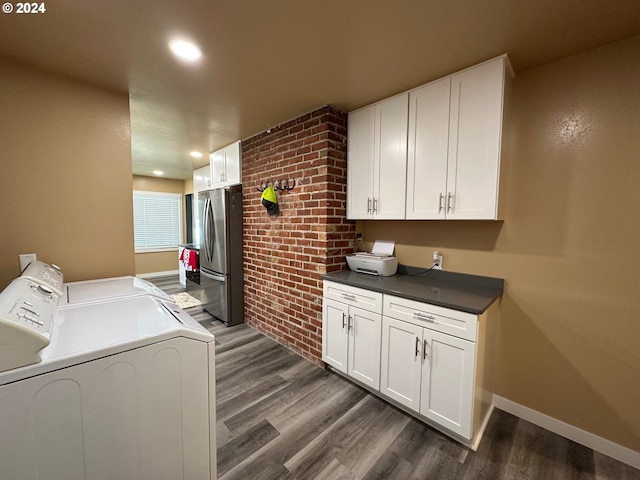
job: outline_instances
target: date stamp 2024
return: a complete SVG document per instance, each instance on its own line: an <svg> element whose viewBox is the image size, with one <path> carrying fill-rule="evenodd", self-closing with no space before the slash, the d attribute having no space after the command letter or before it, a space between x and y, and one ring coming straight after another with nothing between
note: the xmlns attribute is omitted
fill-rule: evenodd
<svg viewBox="0 0 640 480"><path fill-rule="evenodd" d="M14 13L17 14L42 14L46 13L46 7L44 2L37 3L35 2L28 3L18 2L16 3L6 2L2 4L2 9L3 13L8 14Z"/></svg>

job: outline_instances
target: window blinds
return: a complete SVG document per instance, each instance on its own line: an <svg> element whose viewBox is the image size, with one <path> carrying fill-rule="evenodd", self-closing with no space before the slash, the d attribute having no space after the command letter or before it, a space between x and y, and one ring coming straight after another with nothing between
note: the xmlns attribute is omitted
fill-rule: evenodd
<svg viewBox="0 0 640 480"><path fill-rule="evenodd" d="M134 236L136 253L177 248L178 244L181 243L182 224L181 217L181 194L139 191L133 191L134 215Z"/></svg>

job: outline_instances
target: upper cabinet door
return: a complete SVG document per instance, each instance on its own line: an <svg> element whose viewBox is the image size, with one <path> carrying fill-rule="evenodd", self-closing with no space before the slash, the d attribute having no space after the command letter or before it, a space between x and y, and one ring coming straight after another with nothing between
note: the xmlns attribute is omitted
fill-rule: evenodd
<svg viewBox="0 0 640 480"><path fill-rule="evenodd" d="M451 93L449 143L447 214L447 219L497 219L498 195L500 164L503 103L505 80L506 58L502 57L493 61L485 63L452 76L451 81Z"/></svg>
<svg viewBox="0 0 640 480"><path fill-rule="evenodd" d="M407 157L407 146L408 92L375 104L375 143L374 154L375 158L373 215L373 219L405 219L405 213Z"/></svg>
<svg viewBox="0 0 640 480"><path fill-rule="evenodd" d="M451 79L447 78L426 85L410 92L409 101L407 194L406 219L445 219L445 200L447 192L447 175L450 91Z"/></svg>
<svg viewBox="0 0 640 480"><path fill-rule="evenodd" d="M211 153L210 158L210 162L212 182L212 187L217 188L224 185L224 177L226 169L225 166L225 159L224 148Z"/></svg>
<svg viewBox="0 0 640 480"><path fill-rule="evenodd" d="M206 190L211 188L211 171L209 166L204 166L193 171L193 175L194 191L195 197L197 200L197 193L200 191Z"/></svg>
<svg viewBox="0 0 640 480"><path fill-rule="evenodd" d="M210 154L210 161L212 181L212 188L218 188L240 184L241 182L241 154L240 141L238 141Z"/></svg>
<svg viewBox="0 0 640 480"><path fill-rule="evenodd" d="M225 164L226 168L225 177L225 185L234 185L241 184L241 142L239 141L224 148L225 156Z"/></svg>
<svg viewBox="0 0 640 480"><path fill-rule="evenodd" d="M374 105L347 114L348 116L347 177L347 219L372 219L373 197L374 159Z"/></svg>

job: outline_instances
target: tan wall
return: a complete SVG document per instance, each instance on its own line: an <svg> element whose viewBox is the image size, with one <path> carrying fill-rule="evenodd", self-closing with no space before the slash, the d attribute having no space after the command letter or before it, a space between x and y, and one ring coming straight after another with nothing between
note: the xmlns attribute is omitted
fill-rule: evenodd
<svg viewBox="0 0 640 480"><path fill-rule="evenodd" d="M367 242L377 239L395 239L400 263L429 267L432 250L442 251L446 270L500 277L507 280L502 304L496 394L640 452L640 95L640 36L632 39L519 74L515 80L513 102L513 131L510 138L511 154L507 177L505 222L358 222L358 231L364 231Z"/></svg>
<svg viewBox="0 0 640 480"><path fill-rule="evenodd" d="M159 272L178 271L178 249L170 251L159 252L135 253L135 271L136 275ZM179 180L156 177L138 176L133 176L133 190L147 191L169 193L175 193L183 195L181 203L182 207L183 241L186 237L185 230L186 226L185 221L186 216L184 200L185 188L185 181Z"/></svg>
<svg viewBox="0 0 640 480"><path fill-rule="evenodd" d="M133 274L134 268L129 107L127 95L111 93L78 83L11 64L0 62L0 228L0 288L20 273L18 255L22 253L36 253L39 259L58 264L69 281L100 277Z"/></svg>

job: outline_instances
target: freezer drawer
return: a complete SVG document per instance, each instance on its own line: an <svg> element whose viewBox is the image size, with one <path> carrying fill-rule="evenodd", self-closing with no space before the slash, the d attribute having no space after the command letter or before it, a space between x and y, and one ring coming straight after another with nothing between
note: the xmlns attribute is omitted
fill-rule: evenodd
<svg viewBox="0 0 640 480"><path fill-rule="evenodd" d="M203 308L212 315L225 323L229 322L229 305L230 301L228 276L213 273L202 270L200 271L201 300Z"/></svg>

